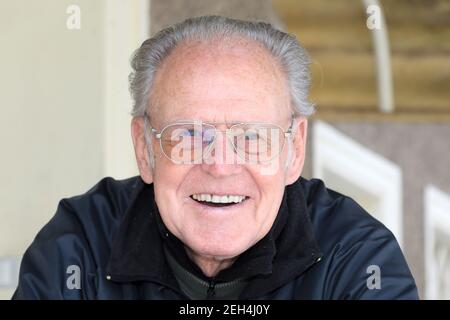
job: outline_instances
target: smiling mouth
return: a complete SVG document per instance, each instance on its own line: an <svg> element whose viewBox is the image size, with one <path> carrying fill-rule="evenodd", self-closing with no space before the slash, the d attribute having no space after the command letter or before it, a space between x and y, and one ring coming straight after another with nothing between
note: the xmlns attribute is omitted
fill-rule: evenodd
<svg viewBox="0 0 450 320"><path fill-rule="evenodd" d="M224 195L204 194L194 194L189 197L200 204L212 207L228 207L239 204L247 200L248 197L241 195Z"/></svg>

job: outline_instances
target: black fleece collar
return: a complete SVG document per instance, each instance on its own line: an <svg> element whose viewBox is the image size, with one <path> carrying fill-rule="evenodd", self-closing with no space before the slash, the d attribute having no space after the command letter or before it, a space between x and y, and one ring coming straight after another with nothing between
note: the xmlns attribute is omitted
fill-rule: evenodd
<svg viewBox="0 0 450 320"><path fill-rule="evenodd" d="M270 232L256 244L241 255L230 268L221 271L215 279L217 281L228 281L240 278L251 278L247 287L242 291L241 299L253 299L278 288L299 276L321 257L320 250L314 236L307 208L301 177L298 181L286 188L277 218ZM189 271L204 277L199 269L187 256L180 241L167 230L161 220L154 198L153 185L145 184L139 177L139 180L124 218L115 236L107 269L107 273L113 281L119 282L144 281L152 281L171 288L180 292L177 282L171 271L164 254L163 244L168 245L169 249L179 257L178 261Z"/></svg>

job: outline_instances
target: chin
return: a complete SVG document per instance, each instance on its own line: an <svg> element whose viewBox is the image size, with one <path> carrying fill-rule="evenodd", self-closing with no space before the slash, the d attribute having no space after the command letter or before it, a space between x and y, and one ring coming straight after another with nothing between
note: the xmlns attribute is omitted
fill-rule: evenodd
<svg viewBox="0 0 450 320"><path fill-rule="evenodd" d="M205 238L201 238L195 237L188 245L193 252L198 255L205 256L219 257L225 259L237 257L251 247L253 245L246 239L226 239L226 240L219 238L205 240Z"/></svg>

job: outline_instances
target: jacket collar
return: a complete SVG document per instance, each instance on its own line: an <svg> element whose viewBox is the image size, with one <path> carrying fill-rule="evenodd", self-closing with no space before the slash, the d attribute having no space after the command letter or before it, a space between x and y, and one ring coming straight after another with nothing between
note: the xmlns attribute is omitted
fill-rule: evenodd
<svg viewBox="0 0 450 320"><path fill-rule="evenodd" d="M271 232L253 247L243 254L246 259L241 259L243 264L258 271L243 292L241 298L246 299L260 296L277 288L296 278L316 262L321 256L320 249L315 238L310 219L303 187L304 178L300 179L286 188L279 214ZM170 232L165 232L158 223L159 215L154 198L153 184L147 185L138 177L137 186L133 192L129 206L114 238L109 261L106 270L112 281L124 283L134 281L151 281L171 288L179 292L179 286L165 258L163 246L163 236L171 237ZM225 272L225 277L238 277L240 268L230 268L230 272ZM254 267L262 263L265 267L261 268ZM264 248L267 248L267 254L264 254ZM286 221L278 221L284 217ZM255 246L263 247L256 250ZM236 275L232 270L238 270Z"/></svg>

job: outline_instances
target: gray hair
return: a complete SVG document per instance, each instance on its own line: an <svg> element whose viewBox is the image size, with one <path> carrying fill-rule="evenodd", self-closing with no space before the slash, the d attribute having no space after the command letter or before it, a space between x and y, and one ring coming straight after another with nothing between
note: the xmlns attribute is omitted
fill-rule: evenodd
<svg viewBox="0 0 450 320"><path fill-rule="evenodd" d="M206 41L218 38L228 38L239 36L255 41L263 45L281 65L282 70L286 75L290 89L291 102L293 107L292 113L296 116L309 116L314 113L315 107L308 99L310 86L309 57L305 49L301 47L295 36L278 30L268 23L237 20L219 16L203 16L189 19L159 31L156 35L145 41L134 53L131 61L132 71L129 76L130 92L134 102L131 114L136 117L145 115L149 101L154 77L158 69L164 60L172 51L178 45L184 41L194 40L201 41Z"/></svg>

